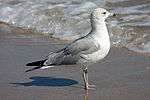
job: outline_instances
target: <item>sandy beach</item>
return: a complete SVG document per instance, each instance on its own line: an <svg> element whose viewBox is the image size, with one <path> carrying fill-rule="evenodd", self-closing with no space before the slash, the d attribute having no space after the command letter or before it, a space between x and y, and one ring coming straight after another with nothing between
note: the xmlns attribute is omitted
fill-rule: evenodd
<svg viewBox="0 0 150 100"><path fill-rule="evenodd" d="M129 51L125 48L120 48L112 47L110 52L108 56L102 61L89 67L89 73L90 83L95 84L97 89L93 90L89 90L88 93L84 90L83 85L82 77L81 76L81 72L78 66L63 66L52 68L45 70L37 70L32 72L26 73L24 71L30 67L25 66L28 62L39 60L46 57L50 51L53 51L62 47L66 43L55 39L51 39L47 36L33 34L29 31L22 30L17 28L10 27L7 25L1 23L0 26L0 70L0 100L150 100L150 54L142 54L136 53Z"/></svg>

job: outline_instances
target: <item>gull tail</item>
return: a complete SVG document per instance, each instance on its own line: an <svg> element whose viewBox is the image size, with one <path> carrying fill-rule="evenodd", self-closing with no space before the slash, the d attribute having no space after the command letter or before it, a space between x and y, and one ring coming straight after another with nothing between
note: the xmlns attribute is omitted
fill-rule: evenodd
<svg viewBox="0 0 150 100"><path fill-rule="evenodd" d="M24 71L26 72L35 71L33 70L40 69L45 69L50 68L55 66L38 66L36 67L35 67L31 69Z"/></svg>
<svg viewBox="0 0 150 100"><path fill-rule="evenodd" d="M38 66L36 67L35 67L31 69L26 70L25 72L29 72L37 69L39 69L43 66Z"/></svg>

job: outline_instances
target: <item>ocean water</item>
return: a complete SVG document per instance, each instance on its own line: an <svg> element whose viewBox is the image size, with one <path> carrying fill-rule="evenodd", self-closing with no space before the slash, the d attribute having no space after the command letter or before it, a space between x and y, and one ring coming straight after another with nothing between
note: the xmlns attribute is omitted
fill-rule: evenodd
<svg viewBox="0 0 150 100"><path fill-rule="evenodd" d="M0 0L0 21L8 23L15 26L20 27L27 29L31 29L36 32L42 32L42 33L51 35L56 38L62 39L73 40L87 34L91 29L90 24L89 16L92 10L98 7L103 7L111 11L112 12L117 14L118 15L114 18L110 18L107 20L108 24L109 32L110 33L112 46L124 46L131 50L138 52L146 53L150 53L150 0Z"/></svg>

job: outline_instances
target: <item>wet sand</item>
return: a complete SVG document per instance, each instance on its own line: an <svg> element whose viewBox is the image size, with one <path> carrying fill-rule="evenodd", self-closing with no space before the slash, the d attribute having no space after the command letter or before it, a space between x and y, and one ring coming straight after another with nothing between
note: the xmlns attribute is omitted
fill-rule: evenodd
<svg viewBox="0 0 150 100"><path fill-rule="evenodd" d="M31 34L29 31L27 31L15 28L9 27L3 24L0 24L0 69L0 100L149 100L150 98L150 54L140 54L131 52L124 48L112 48L108 56L102 61L96 64L89 67L89 78L91 83L96 85L96 90L89 90L88 93L83 89L83 83L80 70L78 66L62 66L45 70L39 70L28 73L25 73L25 70L29 68L24 66L31 61L39 60L47 56L48 53L62 47L65 42L59 42L55 40L51 39L50 40L47 36Z"/></svg>

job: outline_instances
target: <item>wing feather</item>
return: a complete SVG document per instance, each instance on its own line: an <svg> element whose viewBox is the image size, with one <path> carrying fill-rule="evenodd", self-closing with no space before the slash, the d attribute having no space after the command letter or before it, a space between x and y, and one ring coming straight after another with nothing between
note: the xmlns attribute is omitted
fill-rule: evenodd
<svg viewBox="0 0 150 100"><path fill-rule="evenodd" d="M60 65L65 64L75 64L77 62L79 61L77 60L81 59L80 56L80 55L85 54L89 54L95 52L100 49L100 46L98 45L94 42L93 41L92 39L88 37L89 38L84 37L86 38L81 38L77 40L76 40L70 44L69 44L62 49L58 51L51 53L48 57L47 61L45 61L44 65L58 65L62 64Z"/></svg>

